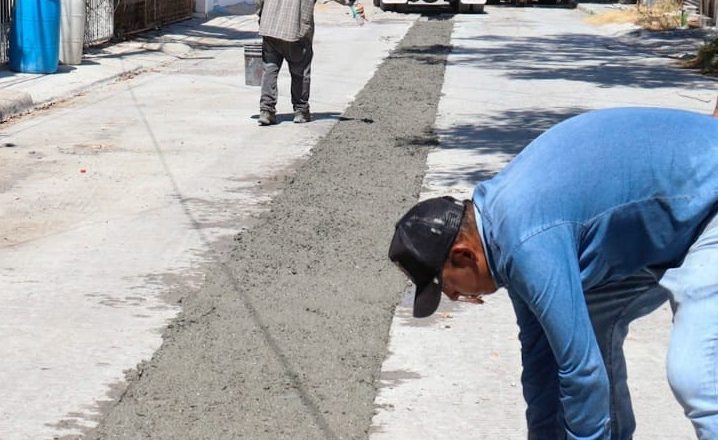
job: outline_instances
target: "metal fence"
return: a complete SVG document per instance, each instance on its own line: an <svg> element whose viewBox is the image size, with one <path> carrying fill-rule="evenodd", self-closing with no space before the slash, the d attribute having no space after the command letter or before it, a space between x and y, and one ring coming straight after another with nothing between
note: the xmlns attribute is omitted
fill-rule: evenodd
<svg viewBox="0 0 718 440"><path fill-rule="evenodd" d="M194 9L194 0L86 0L86 18L85 45L90 46L103 43L114 37L122 38L127 35L158 27L176 21L191 17Z"/></svg>
<svg viewBox="0 0 718 440"><path fill-rule="evenodd" d="M110 40L114 34L114 0L85 0L85 10L86 14L85 25L84 46L91 46L103 43Z"/></svg>
<svg viewBox="0 0 718 440"><path fill-rule="evenodd" d="M703 24L709 25L707 24L717 25L718 23L716 19L718 16L718 1L714 0L697 0L696 3L698 3L698 11L700 15L711 19L708 22Z"/></svg>
<svg viewBox="0 0 718 440"><path fill-rule="evenodd" d="M169 23L191 17L194 9L194 0L115 0L114 28L115 36L120 37L130 34L150 29L156 28Z"/></svg>
<svg viewBox="0 0 718 440"><path fill-rule="evenodd" d="M11 24L11 13L14 1L15 0L0 0L0 63L4 63L8 61L9 35Z"/></svg>

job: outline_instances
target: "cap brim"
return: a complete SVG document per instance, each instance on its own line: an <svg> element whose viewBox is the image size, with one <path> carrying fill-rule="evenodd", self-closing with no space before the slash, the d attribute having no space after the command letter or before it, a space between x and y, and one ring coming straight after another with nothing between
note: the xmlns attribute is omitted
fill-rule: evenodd
<svg viewBox="0 0 718 440"><path fill-rule="evenodd" d="M413 308L413 316L416 318L423 318L432 315L437 309L440 303L442 292L442 287L440 282L433 282L433 281L422 287L417 287Z"/></svg>

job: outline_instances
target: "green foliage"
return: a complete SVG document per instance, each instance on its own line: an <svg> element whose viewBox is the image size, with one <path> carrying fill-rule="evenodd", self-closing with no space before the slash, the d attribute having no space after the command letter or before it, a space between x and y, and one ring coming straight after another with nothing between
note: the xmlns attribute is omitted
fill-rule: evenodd
<svg viewBox="0 0 718 440"><path fill-rule="evenodd" d="M718 69L718 57L716 56L718 53L718 38L713 38L715 39L705 42L698 50L697 55L686 63L687 67L700 69L704 73L715 73Z"/></svg>

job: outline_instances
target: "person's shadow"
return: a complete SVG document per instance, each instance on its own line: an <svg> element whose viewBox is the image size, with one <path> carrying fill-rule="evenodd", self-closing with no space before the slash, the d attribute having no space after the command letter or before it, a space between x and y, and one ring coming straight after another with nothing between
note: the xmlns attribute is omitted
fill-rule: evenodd
<svg viewBox="0 0 718 440"><path fill-rule="evenodd" d="M311 112L312 121L317 121L322 120L333 119L341 122L346 121L353 121L357 120L366 123L373 123L374 121L369 118L353 118L342 116L342 114L337 112ZM277 123L279 124L285 122L292 122L294 117L294 113L277 113ZM254 114L249 117L255 120L259 119L259 114Z"/></svg>

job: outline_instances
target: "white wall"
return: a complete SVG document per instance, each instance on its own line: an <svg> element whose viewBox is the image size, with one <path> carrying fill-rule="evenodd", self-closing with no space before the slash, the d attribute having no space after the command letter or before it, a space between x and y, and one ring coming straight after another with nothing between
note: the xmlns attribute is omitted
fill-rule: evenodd
<svg viewBox="0 0 718 440"><path fill-rule="evenodd" d="M242 3L247 4L253 4L256 2L253 0L196 0L195 5L195 12L199 15L207 17L210 13L218 8Z"/></svg>

